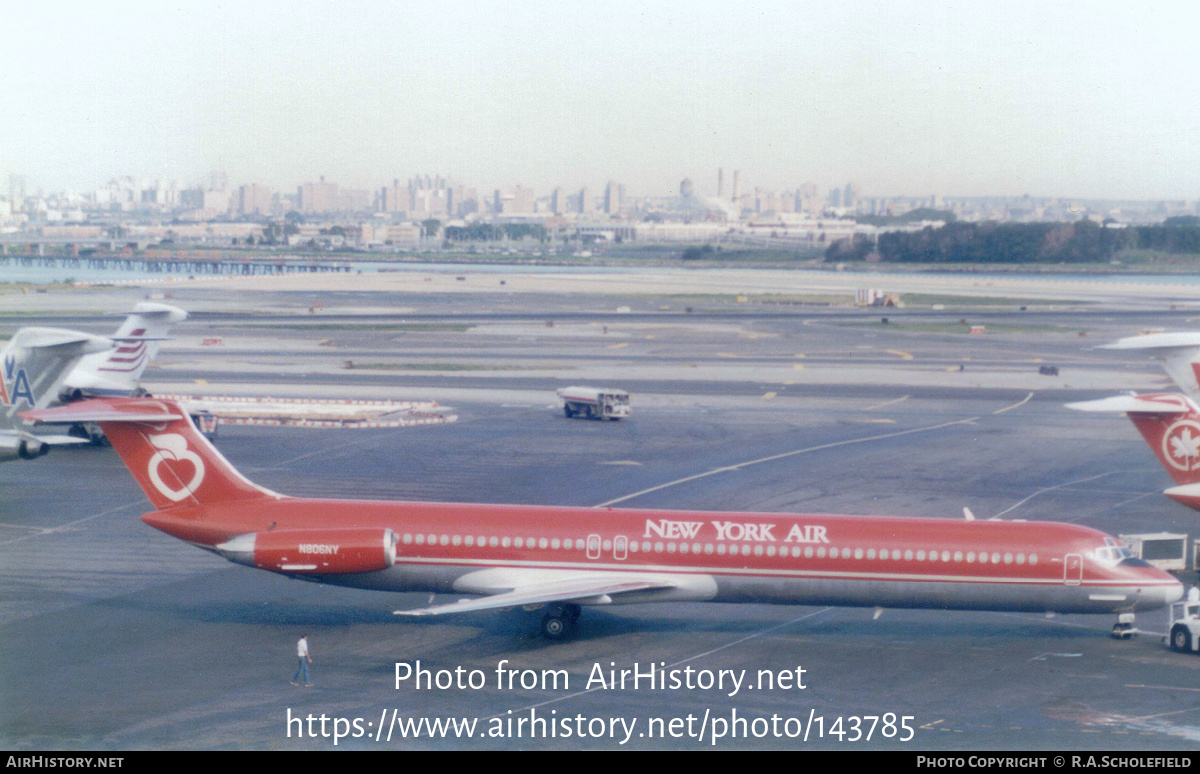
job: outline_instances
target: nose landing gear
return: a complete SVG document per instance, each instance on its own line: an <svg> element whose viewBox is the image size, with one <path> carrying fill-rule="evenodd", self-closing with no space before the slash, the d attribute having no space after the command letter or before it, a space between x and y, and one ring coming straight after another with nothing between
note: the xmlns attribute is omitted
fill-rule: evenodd
<svg viewBox="0 0 1200 774"><path fill-rule="evenodd" d="M1117 622L1113 626L1111 636L1115 639L1128 639L1136 636L1137 631L1134 625L1135 618L1135 614L1131 613L1120 613Z"/></svg>

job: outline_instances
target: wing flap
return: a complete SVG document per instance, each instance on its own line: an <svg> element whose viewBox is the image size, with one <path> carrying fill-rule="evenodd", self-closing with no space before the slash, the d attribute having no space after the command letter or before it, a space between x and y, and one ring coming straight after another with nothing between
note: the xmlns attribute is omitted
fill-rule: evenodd
<svg viewBox="0 0 1200 774"><path fill-rule="evenodd" d="M582 577L530 584L481 598L464 599L457 602L418 609L393 611L395 615L430 616L561 602L581 601L632 592L675 588L676 584L668 579L661 580L623 576L613 578L590 575Z"/></svg>

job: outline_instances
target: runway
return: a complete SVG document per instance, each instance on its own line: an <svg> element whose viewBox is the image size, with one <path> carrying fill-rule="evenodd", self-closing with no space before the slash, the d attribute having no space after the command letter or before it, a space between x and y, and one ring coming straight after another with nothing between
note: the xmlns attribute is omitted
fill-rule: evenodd
<svg viewBox="0 0 1200 774"><path fill-rule="evenodd" d="M552 644L535 635L536 613L516 611L430 619L397 618L392 610L426 605L429 595L377 593L308 584L237 566L152 530L137 518L150 507L111 449L87 447L0 467L0 655L0 744L17 749L886 749L892 750L1183 749L1200 742L1199 658L1167 651L1155 636L1113 641L1110 617L884 610L696 603L585 608L576 638ZM278 357L298 367L281 371L273 360L234 379L220 369L261 336L246 320L188 322L146 382L174 388L207 374L209 385L302 394L313 389L384 398L415 390L451 406L461 419L453 425L375 431L232 427L220 429L217 446L247 477L278 492L311 496L925 516L1030 519L1069 521L1116 533L1195 530L1196 514L1159 494L1170 482L1124 418L1067 412L1062 402L1107 394L1108 385L1159 379L1152 367L1084 349L1125 325L1085 311L1071 321L1090 330L1087 343L1043 329L948 340L932 332L816 328L798 317L735 324L759 337L684 325L629 343L641 358L663 357L666 377L634 379L634 417L619 424L569 420L553 405L553 386L622 362L588 361L579 336L527 338L522 330L493 337L463 331L371 332L324 333L340 344L404 360L414 349L462 351L464 361L486 363L494 347L557 359L576 371L361 373L351 369L340 383L303 331L278 331ZM756 676L803 671L805 687L680 688L598 686L594 672L651 668ZM781 361L769 372L735 378L745 365L716 355L732 342L767 362L801 350L858 352L871 362L828 362L824 367L847 377L841 389ZM431 670L478 670L486 679L481 688L396 687L396 663ZM291 687L295 639L307 631L314 660L312 689ZM497 667L567 676L553 687L497 686ZM973 385L930 363L948 347L975 361ZM1090 378L1072 376L1038 382L1034 360L1077 363ZM404 722L452 718L477 723L401 738ZM333 740L334 719L360 720L360 733ZM1138 615L1139 629L1165 631L1165 612ZM222 352L194 342L209 334L225 339ZM887 370L892 382L862 376Z"/></svg>

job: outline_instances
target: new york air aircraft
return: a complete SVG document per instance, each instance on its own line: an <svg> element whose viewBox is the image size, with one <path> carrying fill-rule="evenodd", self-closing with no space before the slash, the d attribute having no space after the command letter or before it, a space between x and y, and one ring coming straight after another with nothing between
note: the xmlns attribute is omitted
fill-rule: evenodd
<svg viewBox="0 0 1200 774"><path fill-rule="evenodd" d="M156 510L141 517L149 525L240 564L298 578L358 588L471 595L475 598L396 613L425 616L519 607L546 610L540 629L549 639L567 635L585 605L699 601L1123 614L1162 607L1183 594L1178 580L1129 554L1111 535L1074 524L793 514L613 509L525 505L302 499L275 493L247 480L215 449L174 402L149 398L89 400L24 414L32 420L98 422Z"/></svg>
<svg viewBox="0 0 1200 774"><path fill-rule="evenodd" d="M1174 393L1117 396L1096 400L1066 404L1069 409L1091 412L1121 412L1126 413L1176 485L1163 491L1167 496L1195 510L1200 510L1200 407L1189 397Z"/></svg>

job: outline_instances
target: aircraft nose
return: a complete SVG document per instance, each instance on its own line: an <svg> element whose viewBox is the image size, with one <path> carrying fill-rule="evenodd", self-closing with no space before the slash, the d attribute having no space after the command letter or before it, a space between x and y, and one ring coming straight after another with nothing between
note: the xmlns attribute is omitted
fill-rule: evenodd
<svg viewBox="0 0 1200 774"><path fill-rule="evenodd" d="M1176 601L1182 597L1184 593L1184 585L1180 582L1176 581L1174 584L1163 587L1164 605L1168 605Z"/></svg>

